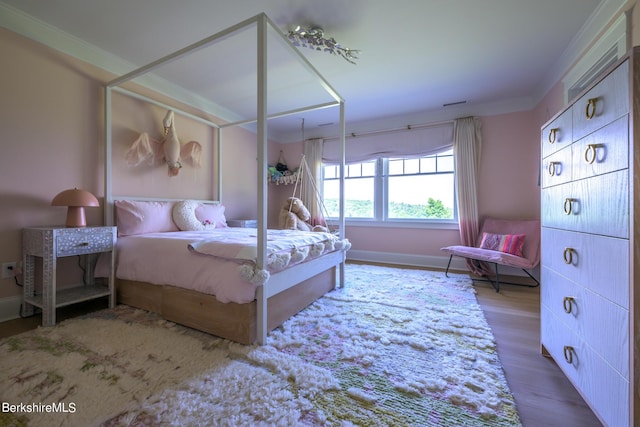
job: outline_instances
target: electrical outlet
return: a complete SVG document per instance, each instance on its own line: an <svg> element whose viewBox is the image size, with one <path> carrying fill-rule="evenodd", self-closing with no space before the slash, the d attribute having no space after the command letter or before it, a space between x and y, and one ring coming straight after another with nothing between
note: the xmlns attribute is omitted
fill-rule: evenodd
<svg viewBox="0 0 640 427"><path fill-rule="evenodd" d="M17 262L7 262L2 264L2 278L10 278L15 276L16 274Z"/></svg>

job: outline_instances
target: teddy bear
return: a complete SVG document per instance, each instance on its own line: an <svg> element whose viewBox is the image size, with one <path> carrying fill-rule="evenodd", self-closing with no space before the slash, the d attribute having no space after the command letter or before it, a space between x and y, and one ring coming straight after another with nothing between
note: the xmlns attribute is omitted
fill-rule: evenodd
<svg viewBox="0 0 640 427"><path fill-rule="evenodd" d="M304 205L301 199L294 197L290 197L285 200L282 206L279 216L279 227L282 229L286 229L306 231L327 231L327 228L322 226L311 226L308 222L311 216L309 211Z"/></svg>

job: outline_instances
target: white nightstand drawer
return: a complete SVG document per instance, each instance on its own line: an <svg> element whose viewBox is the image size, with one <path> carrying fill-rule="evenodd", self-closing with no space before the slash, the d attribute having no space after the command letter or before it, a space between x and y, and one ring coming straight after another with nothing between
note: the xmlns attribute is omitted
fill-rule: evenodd
<svg viewBox="0 0 640 427"><path fill-rule="evenodd" d="M56 256L68 256L109 251L113 249L113 233L111 229L101 227L99 228L77 229L62 230L56 237Z"/></svg>

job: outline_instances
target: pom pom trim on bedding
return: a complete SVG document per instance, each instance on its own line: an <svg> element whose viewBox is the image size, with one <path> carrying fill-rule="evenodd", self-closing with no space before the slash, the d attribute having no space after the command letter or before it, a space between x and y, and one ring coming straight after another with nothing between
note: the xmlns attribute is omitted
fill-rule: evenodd
<svg viewBox="0 0 640 427"><path fill-rule="evenodd" d="M245 280L256 285L261 285L267 282L270 277L270 273L281 271L288 267L336 250L346 251L352 246L347 239L340 239L332 234L323 232L304 232L296 230L267 230L267 237L266 254L267 264L265 269L258 269L256 264L257 256L257 235L253 233L246 234L243 229L237 229L238 233L228 232L221 238L219 237L194 241L188 245L190 251L219 258L241 263L238 269L240 276Z"/></svg>

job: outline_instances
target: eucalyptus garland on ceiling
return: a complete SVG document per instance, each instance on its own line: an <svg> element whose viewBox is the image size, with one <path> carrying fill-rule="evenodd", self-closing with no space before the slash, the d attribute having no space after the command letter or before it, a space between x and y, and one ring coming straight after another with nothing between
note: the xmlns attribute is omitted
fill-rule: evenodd
<svg viewBox="0 0 640 427"><path fill-rule="evenodd" d="M288 32L288 37L294 46L300 47L300 46L312 49L318 51L324 51L341 57L350 63L356 64L355 60L359 59L358 55L361 51L341 46L333 37L329 38L324 38L324 31L322 28L313 26L305 29L298 25L295 29Z"/></svg>

